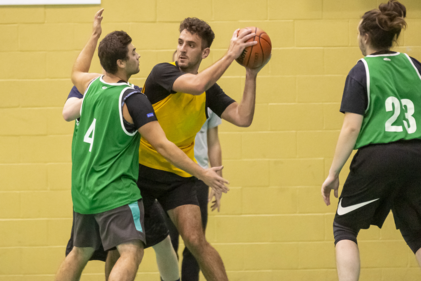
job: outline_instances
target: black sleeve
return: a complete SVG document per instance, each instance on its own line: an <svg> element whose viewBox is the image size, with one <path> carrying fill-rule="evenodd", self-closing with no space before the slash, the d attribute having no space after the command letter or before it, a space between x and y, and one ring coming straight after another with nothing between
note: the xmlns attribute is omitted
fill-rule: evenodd
<svg viewBox="0 0 421 281"><path fill-rule="evenodd" d="M162 63L155 66L152 70L147 79L143 90L145 94L148 98L152 104L153 104L163 99L173 93L176 93L172 89L174 83L176 79L185 73L181 72L177 66L169 63Z"/></svg>
<svg viewBox="0 0 421 281"><path fill-rule="evenodd" d="M363 62L359 61L355 67L351 70L346 79L340 110L343 113L348 112L363 115L365 114L365 111L368 105L368 98L366 71Z"/></svg>
<svg viewBox="0 0 421 281"><path fill-rule="evenodd" d="M414 58L410 57L413 63L418 71L419 74L421 74L421 63L417 60Z"/></svg>
<svg viewBox="0 0 421 281"><path fill-rule="evenodd" d="M153 121L157 121L156 115L152 106L147 97L143 94L138 91L134 91L130 89L124 93L122 98L123 100L123 104L126 103L129 113L133 120L134 126L127 126L128 122L125 122L126 129L130 132L137 130L144 125L148 123Z"/></svg>
<svg viewBox="0 0 421 281"><path fill-rule="evenodd" d="M74 97L81 99L83 98L83 96L78 90L74 85L70 92L67 98L68 99Z"/></svg>
<svg viewBox="0 0 421 281"><path fill-rule="evenodd" d="M232 98L225 94L223 90L216 84L214 84L211 88L206 91L206 107L208 107L216 114L220 117L227 107L234 102L236 101L232 99Z"/></svg>

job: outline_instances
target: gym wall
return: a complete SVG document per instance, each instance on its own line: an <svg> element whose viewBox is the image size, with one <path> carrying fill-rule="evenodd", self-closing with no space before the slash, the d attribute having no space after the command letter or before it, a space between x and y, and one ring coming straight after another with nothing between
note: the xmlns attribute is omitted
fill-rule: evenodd
<svg viewBox="0 0 421 281"><path fill-rule="evenodd" d="M71 88L70 75L72 64L90 35L93 16L99 8L104 8L103 35L115 30L125 30L131 35L140 55L140 73L131 78L132 83L142 86L154 64L170 61L177 44L179 22L186 17L193 16L206 20L213 28L216 36L210 55L202 64L202 69L216 61L225 53L234 29L256 25L268 33L273 43L272 59L258 76L256 112L253 124L248 128L238 128L225 122L219 127L223 153L224 175L230 182L231 191L223 196L221 213L210 213L207 235L208 239L222 255L230 280L295 281L311 280L316 281L337 280L336 273L332 226L337 200L327 208L322 201L319 189L328 173L343 117L339 110L346 75L362 56L357 43L357 25L364 12L378 7L380 0L264 0L260 1L240 0L102 0L101 6L0 6L0 121L0 277L0 281L51 281L63 258L72 223L71 180L71 142L74 123L64 121L60 113ZM396 229L391 214L381 230L375 227L359 234L362 267L361 280L378 281L420 280L421 274L414 257ZM395 49L421 60L421 0L401 0L408 10L408 26ZM245 80L245 69L234 62L219 83L228 95L240 102ZM147 249L136 280L150 281L159 279L153 250ZM103 280L104 263L90 262L81 280L92 281ZM91 71L102 72L96 54ZM345 181L348 171L349 160L341 175L341 183Z"/></svg>

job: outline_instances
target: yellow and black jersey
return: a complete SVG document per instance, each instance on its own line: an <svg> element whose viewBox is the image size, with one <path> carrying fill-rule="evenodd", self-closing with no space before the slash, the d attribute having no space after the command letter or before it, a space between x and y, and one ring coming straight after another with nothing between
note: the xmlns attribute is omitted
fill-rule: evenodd
<svg viewBox="0 0 421 281"><path fill-rule="evenodd" d="M172 87L177 78L184 74L180 70L175 62L172 63L162 63L155 66L149 75L146 81L142 91L148 98L152 104L156 114L156 116L168 139L175 144L194 161L194 145L195 137L208 117L206 108L208 107L220 117L224 111L234 100L227 96L219 86L215 84L209 89L201 95L194 95L172 91ZM177 168L170 163L155 150L149 143L142 137L139 150L139 163L144 166L163 171L170 172L182 177L192 177L186 172Z"/></svg>

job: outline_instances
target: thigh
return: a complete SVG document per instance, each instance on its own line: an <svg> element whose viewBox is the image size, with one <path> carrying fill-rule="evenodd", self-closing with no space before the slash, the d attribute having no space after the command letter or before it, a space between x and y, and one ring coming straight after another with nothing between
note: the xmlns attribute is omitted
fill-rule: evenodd
<svg viewBox="0 0 421 281"><path fill-rule="evenodd" d="M95 219L95 215L86 214L82 214L75 212L74 220L73 245L74 247L83 248L88 248L99 249L101 243L101 239L98 225Z"/></svg>
<svg viewBox="0 0 421 281"><path fill-rule="evenodd" d="M183 205L168 211L169 216L175 225L183 239L186 243L192 240L200 240L204 239L204 235L202 227L201 217L200 210L199 206L195 205Z"/></svg>
<svg viewBox="0 0 421 281"><path fill-rule="evenodd" d="M127 205L126 205L95 215L95 218L99 226L102 243L105 250L108 250L126 242L139 240L143 243L145 243L144 209L142 200L140 200Z"/></svg>
<svg viewBox="0 0 421 281"><path fill-rule="evenodd" d="M90 259L91 260L98 260L103 261L105 262L107 257L107 253L104 249L101 242L98 249L95 250ZM75 217L75 213L73 210L73 220L71 232L71 236L66 247L66 256L70 253L73 248L74 232L74 225Z"/></svg>

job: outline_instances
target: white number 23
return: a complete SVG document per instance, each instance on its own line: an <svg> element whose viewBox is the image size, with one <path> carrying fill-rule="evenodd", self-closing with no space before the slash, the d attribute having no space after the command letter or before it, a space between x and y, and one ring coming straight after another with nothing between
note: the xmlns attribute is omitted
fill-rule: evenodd
<svg viewBox="0 0 421 281"><path fill-rule="evenodd" d="M400 101L395 97L390 97L386 99L385 106L387 112L394 111L393 116L388 119L385 124L385 131L390 132L403 132L403 126L392 125L396 121L400 114L401 106L402 102L402 107L405 111L405 120L403 120L404 125L406 129L409 134L415 133L417 129L416 119L412 116L415 112L414 105L412 101L408 99L403 99Z"/></svg>

